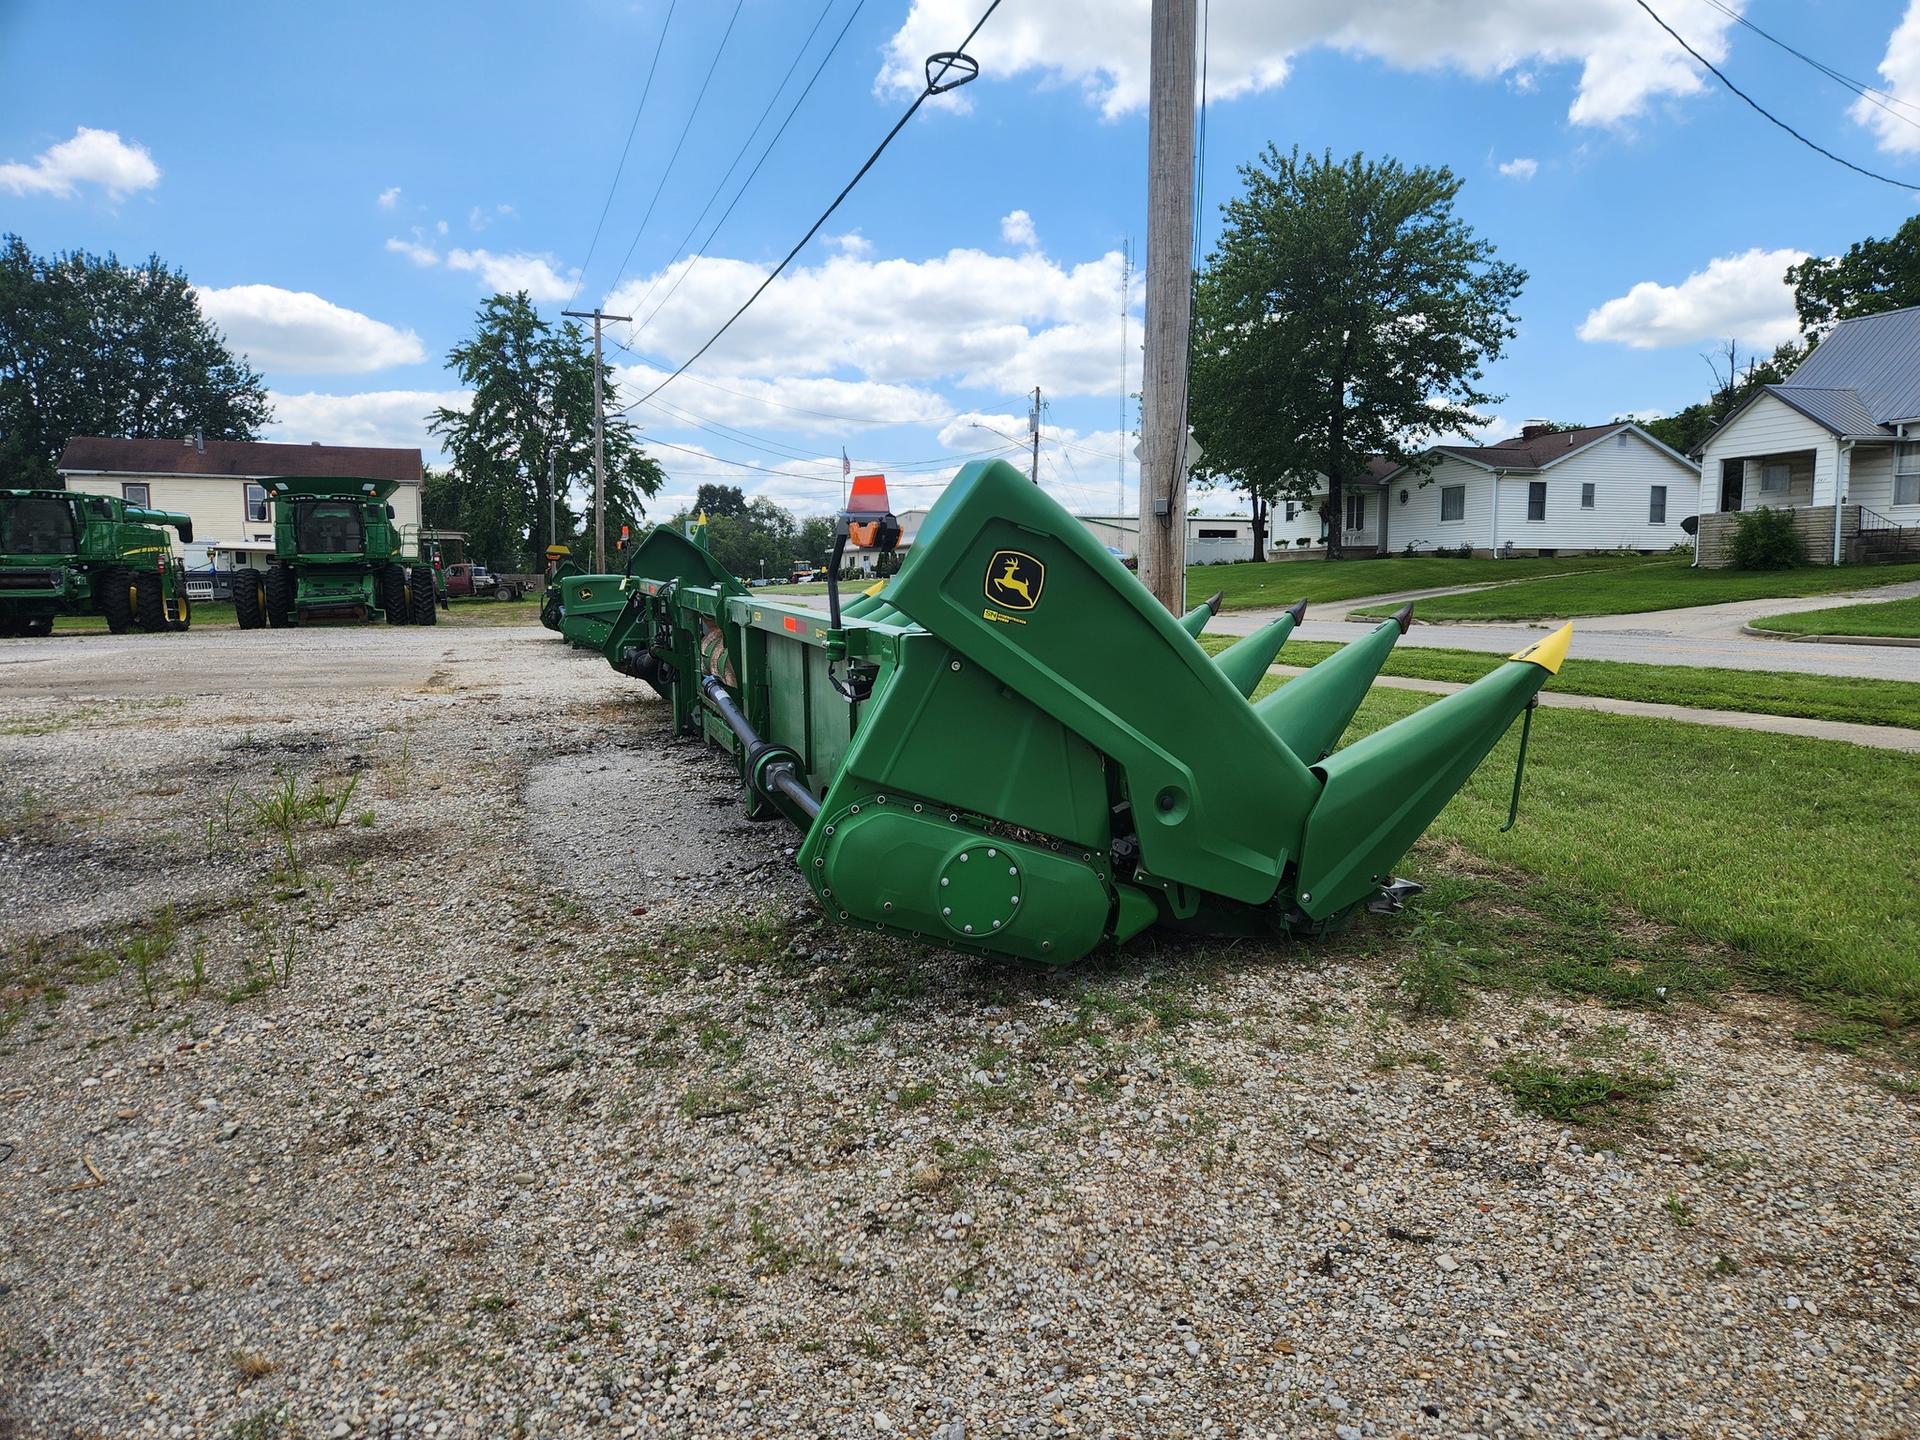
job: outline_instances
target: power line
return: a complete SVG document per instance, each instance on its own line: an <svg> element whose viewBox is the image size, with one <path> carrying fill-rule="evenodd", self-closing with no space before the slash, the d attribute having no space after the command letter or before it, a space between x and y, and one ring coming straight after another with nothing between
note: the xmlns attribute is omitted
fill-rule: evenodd
<svg viewBox="0 0 1920 1440"><path fill-rule="evenodd" d="M813 475L770 468L743 461L733 460L707 452L649 436L642 443L648 447L659 447L677 451L711 462L730 471L747 471L811 483L828 484L837 488L842 483L837 476ZM944 486L947 480L895 481L904 488L930 488ZM1002 446L986 453L997 453L1023 447L1017 446Z"/></svg>
<svg viewBox="0 0 1920 1440"><path fill-rule="evenodd" d="M807 452L771 437L703 417L681 406L656 399L645 403L665 413L668 419L699 428L727 440L788 459L833 461L842 457L822 452ZM1004 447L997 446L978 451L954 452L945 455L909 460L891 460L869 459L866 463L889 471L945 465L971 456L996 452Z"/></svg>
<svg viewBox="0 0 1920 1440"><path fill-rule="evenodd" d="M591 240L586 257L576 277L573 291L568 300L568 309L574 304L591 262L633 141L641 115L644 110L677 1L671 0L660 31L639 102L636 107L625 143Z"/></svg>
<svg viewBox="0 0 1920 1440"><path fill-rule="evenodd" d="M790 251L733 314L697 351L641 399L649 399L677 378L710 349L776 279L835 212L928 98L966 83L979 74L977 65L962 53L1003 1L991 0L987 8L957 49L928 58L925 87L863 164ZM945 76L958 65L964 70L961 79L944 85ZM932 73L935 60L942 62L938 75Z"/></svg>
<svg viewBox="0 0 1920 1440"><path fill-rule="evenodd" d="M695 101L633 239L607 291L610 295L617 285L641 238L680 154L697 116L744 4L744 0L736 0L731 16L696 96Z"/></svg>
<svg viewBox="0 0 1920 1440"><path fill-rule="evenodd" d="M1905 123L1920 129L1920 122L1900 110L1920 111L1920 107L1858 80L1807 54L1761 27L1743 14L1718 0L1705 0L1710 6L1858 96Z"/></svg>
<svg viewBox="0 0 1920 1440"><path fill-rule="evenodd" d="M674 281L658 306L646 314L635 332L645 329L707 252L713 240L748 189L838 49L866 1L857 0L842 27L738 191L702 242L692 262ZM662 278L682 254L753 142L835 0L828 0L775 91L754 127L667 265L662 268L634 308L641 312ZM630 345L621 344L622 349L632 353Z"/></svg>
<svg viewBox="0 0 1920 1440"><path fill-rule="evenodd" d="M698 377L686 375L685 379L704 387L771 407L809 416L852 424L883 426L912 424L941 425L957 418L960 412L936 417L906 417L892 418L862 417L819 411L732 389Z"/></svg>
<svg viewBox="0 0 1920 1440"><path fill-rule="evenodd" d="M1903 181L1866 168L1844 158L1825 148L1773 114L1739 88L1715 65L1696 50L1644 0L1634 1L1691 56L1720 80L1725 87L1771 123L1822 156L1865 177L1909 191L1919 188L1913 182Z"/></svg>

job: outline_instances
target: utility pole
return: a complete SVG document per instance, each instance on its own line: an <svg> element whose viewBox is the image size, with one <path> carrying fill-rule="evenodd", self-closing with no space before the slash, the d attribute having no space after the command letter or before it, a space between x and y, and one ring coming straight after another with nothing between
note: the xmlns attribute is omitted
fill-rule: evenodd
<svg viewBox="0 0 1920 1440"><path fill-rule="evenodd" d="M1179 614L1185 606L1187 357L1190 331L1195 71L1197 44L1197 0L1152 0L1151 23L1146 329L1140 476L1140 579L1170 611Z"/></svg>
<svg viewBox="0 0 1920 1440"><path fill-rule="evenodd" d="M607 315L597 305L592 312L562 311L563 315L575 318L592 318L594 326L594 413L593 436L595 536L595 573L606 574L605 553L605 510L603 436L604 391L602 361L602 327L604 320L631 322L632 316Z"/></svg>
<svg viewBox="0 0 1920 1440"><path fill-rule="evenodd" d="M1117 461L1117 491L1116 516L1125 515L1124 483L1125 475L1125 453L1124 436L1126 432L1130 398L1127 381L1130 374L1128 336L1131 277L1131 244L1129 236L1123 243L1123 265L1121 295L1121 349L1122 357L1120 397L1120 422L1116 433L1121 439Z"/></svg>
<svg viewBox="0 0 1920 1440"><path fill-rule="evenodd" d="M557 496L556 483L556 453L550 450L548 469L549 509L549 548L557 544L556 507Z"/></svg>
<svg viewBox="0 0 1920 1440"><path fill-rule="evenodd" d="M1041 431L1041 388L1036 385L1033 395L1030 417L1030 429L1032 440L1032 455L1030 469L1030 479L1033 484L1038 485L1038 469Z"/></svg>

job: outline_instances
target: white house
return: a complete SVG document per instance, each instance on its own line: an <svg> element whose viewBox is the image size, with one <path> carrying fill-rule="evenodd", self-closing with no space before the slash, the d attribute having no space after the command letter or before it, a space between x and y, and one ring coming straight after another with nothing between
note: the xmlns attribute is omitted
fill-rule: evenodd
<svg viewBox="0 0 1920 1440"><path fill-rule="evenodd" d="M1703 476L1698 564L1729 564L1727 545L1738 512L1762 506L1792 510L1813 561L1836 564L1904 553L1920 555L1920 306L1840 322L1786 381L1757 388L1700 448Z"/></svg>
<svg viewBox="0 0 1920 1440"><path fill-rule="evenodd" d="M197 439L74 437L67 442L56 468L70 491L120 496L138 505L186 513L193 519L194 544L182 546L175 540L189 567L229 570L239 565L264 565L273 551L271 517L263 481L275 476L332 477L399 481L390 502L403 535L416 535L421 523L422 456L419 449L330 446Z"/></svg>

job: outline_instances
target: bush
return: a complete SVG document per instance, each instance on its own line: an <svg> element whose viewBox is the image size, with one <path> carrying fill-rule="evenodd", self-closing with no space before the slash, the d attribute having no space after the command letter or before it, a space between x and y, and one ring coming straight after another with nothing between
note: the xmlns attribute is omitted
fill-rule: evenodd
<svg viewBox="0 0 1920 1440"><path fill-rule="evenodd" d="M1807 564L1805 541L1795 527L1792 511L1763 506L1737 514L1729 548L1734 567L1744 570L1775 570L1792 568Z"/></svg>

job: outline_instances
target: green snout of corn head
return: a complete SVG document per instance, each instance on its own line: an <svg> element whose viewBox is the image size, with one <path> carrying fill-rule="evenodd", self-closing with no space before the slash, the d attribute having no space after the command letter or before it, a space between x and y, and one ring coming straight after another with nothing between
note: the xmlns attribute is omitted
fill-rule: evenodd
<svg viewBox="0 0 1920 1440"><path fill-rule="evenodd" d="M1303 613L1299 606L1213 657L1194 639L1209 607L1175 618L1066 511L1003 461L966 466L927 515L896 577L822 613L751 595L692 537L657 527L627 556L623 606L602 648L615 669L648 682L670 703L679 733L700 736L734 756L748 815L786 818L805 832L796 859L821 904L835 920L967 950L1062 963L1155 927L1210 933L1320 930L1361 905L1390 912L1415 888L1392 869L1561 664L1571 629L1563 629L1475 684L1336 752L1334 748L1409 617L1404 612L1259 702L1248 698ZM846 543L891 549L899 535L881 484L840 518L834 568Z"/></svg>

